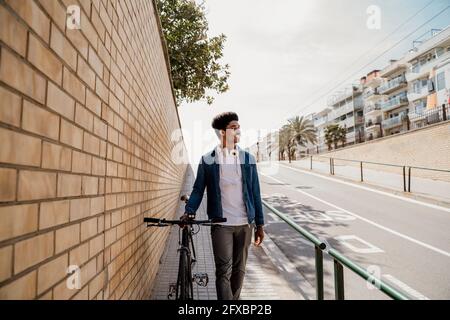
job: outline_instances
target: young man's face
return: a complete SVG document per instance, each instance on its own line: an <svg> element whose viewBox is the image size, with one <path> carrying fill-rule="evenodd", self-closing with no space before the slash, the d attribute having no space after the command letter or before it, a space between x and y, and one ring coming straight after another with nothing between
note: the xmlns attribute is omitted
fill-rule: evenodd
<svg viewBox="0 0 450 320"><path fill-rule="evenodd" d="M238 121L234 120L230 122L226 128L225 134L226 136L226 141L229 143L238 143L240 139L240 126Z"/></svg>

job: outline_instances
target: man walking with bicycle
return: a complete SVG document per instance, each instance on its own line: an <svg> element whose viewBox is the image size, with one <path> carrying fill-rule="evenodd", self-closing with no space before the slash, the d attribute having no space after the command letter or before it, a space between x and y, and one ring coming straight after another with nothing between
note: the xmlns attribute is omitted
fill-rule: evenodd
<svg viewBox="0 0 450 320"><path fill-rule="evenodd" d="M253 231L256 246L260 245L264 237L263 227L264 223L259 182L255 158L247 152L237 146L240 136L240 128L238 116L235 112L226 112L216 116L212 122L212 126L221 142L215 149L202 156L199 164L196 178L190 198L185 207L185 214L180 218L184 220L194 218L203 198L205 187L207 191L207 213L209 218L227 218L226 222L211 226L211 235L216 271L216 288L218 300L238 300L239 298L244 279L247 257Z"/></svg>

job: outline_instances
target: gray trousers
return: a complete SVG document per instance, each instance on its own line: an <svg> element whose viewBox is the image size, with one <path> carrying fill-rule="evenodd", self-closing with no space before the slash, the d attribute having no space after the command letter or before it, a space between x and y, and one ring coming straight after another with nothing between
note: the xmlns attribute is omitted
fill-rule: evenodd
<svg viewBox="0 0 450 320"><path fill-rule="evenodd" d="M239 298L244 278L249 247L254 229L253 225L248 224L241 226L233 226L213 225L211 228L211 234L214 257L216 269L216 288L218 300L238 300Z"/></svg>

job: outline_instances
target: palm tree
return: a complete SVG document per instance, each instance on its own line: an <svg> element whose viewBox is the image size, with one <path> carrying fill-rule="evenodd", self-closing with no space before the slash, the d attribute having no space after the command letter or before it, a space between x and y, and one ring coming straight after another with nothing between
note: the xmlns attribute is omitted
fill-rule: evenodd
<svg viewBox="0 0 450 320"><path fill-rule="evenodd" d="M339 127L338 132L338 141L342 143L342 147L344 147L346 143L346 136L347 130L344 126L344 129L343 127Z"/></svg>
<svg viewBox="0 0 450 320"><path fill-rule="evenodd" d="M290 126L292 129L293 139L296 144L303 147L306 147L307 143L317 144L317 135L316 130L312 122L313 121L308 120L303 117L295 116L297 117L292 118L288 121Z"/></svg>
<svg viewBox="0 0 450 320"><path fill-rule="evenodd" d="M291 161L293 150L295 153L295 145L293 137L293 132L292 128L289 124L285 124L280 130L279 135L279 145L280 159L285 160L284 154L287 153L289 161L290 163Z"/></svg>
<svg viewBox="0 0 450 320"><path fill-rule="evenodd" d="M331 147L333 144L336 150L338 142L339 141L340 133L340 128L338 124L330 124L332 125L328 125L325 129L325 138L328 148L329 152L332 148Z"/></svg>

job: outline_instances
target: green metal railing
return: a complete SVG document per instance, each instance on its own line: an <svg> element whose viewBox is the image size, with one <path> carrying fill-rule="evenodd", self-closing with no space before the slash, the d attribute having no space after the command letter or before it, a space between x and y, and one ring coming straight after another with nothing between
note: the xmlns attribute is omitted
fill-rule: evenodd
<svg viewBox="0 0 450 320"><path fill-rule="evenodd" d="M327 244L320 240L308 231L301 227L293 220L290 217L276 209L264 200L262 200L263 205L275 214L314 245L315 251L316 296L317 300L324 300L324 294L323 253L325 252L333 258L334 266L334 278L335 296L336 300L345 300L344 279L344 267L346 267L359 276L373 285L379 290L388 296L396 300L410 300L410 298L405 294L395 289L366 271L364 268L356 264L334 249L332 248L327 248Z"/></svg>

